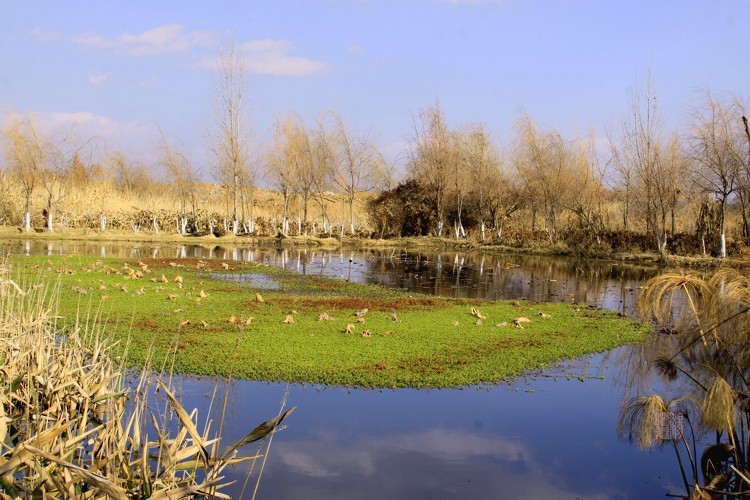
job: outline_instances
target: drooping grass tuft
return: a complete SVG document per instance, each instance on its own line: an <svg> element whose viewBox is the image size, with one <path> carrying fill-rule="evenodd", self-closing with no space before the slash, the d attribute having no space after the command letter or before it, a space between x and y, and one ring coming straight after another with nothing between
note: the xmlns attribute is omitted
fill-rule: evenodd
<svg viewBox="0 0 750 500"><path fill-rule="evenodd" d="M735 408L735 403L737 399L735 392L724 377L716 376L711 384L702 401L701 410L701 422L709 428L718 431L727 431L730 433L735 429L737 414Z"/></svg>
<svg viewBox="0 0 750 500"><path fill-rule="evenodd" d="M650 449L661 442L656 440L656 430L668 412L668 408L663 399L657 395L649 396L639 396L631 399L623 406L618 422L618 431L620 435L625 436L631 441L637 442L638 446L643 449Z"/></svg>

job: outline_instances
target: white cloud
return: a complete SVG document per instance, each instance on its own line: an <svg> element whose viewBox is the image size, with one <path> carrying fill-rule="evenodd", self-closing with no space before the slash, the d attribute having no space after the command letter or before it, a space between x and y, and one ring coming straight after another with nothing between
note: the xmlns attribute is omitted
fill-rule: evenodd
<svg viewBox="0 0 750 500"><path fill-rule="evenodd" d="M326 70L326 66L323 62L288 54L293 50L293 43L283 40L265 39L242 44L239 48L240 54L246 65L247 70L251 73L258 74L292 76L302 76L322 73Z"/></svg>
<svg viewBox="0 0 750 500"><path fill-rule="evenodd" d="M63 137L82 142L91 141L92 145L99 151L110 150L114 148L137 152L141 150L144 144L150 144L154 138L159 136L159 128L153 123L137 121L119 121L106 116L100 115L86 111L70 112L29 112L25 113L35 122L41 133L54 139ZM4 114L0 112L0 124L20 114L16 112L9 112Z"/></svg>
<svg viewBox="0 0 750 500"><path fill-rule="evenodd" d="M464 470L491 472L487 475L484 498L567 498L581 496L599 500L622 496L622 492L615 490L600 492L577 491L575 486L560 478L559 471L540 461L532 450L519 438L490 435L485 433L448 429L438 427L415 432L407 432L390 436L360 435L351 442L342 442L326 431L316 433L303 440L285 440L274 444L275 454L287 473L300 475L300 485L335 484L339 476L363 485L374 485L383 479L378 476L386 471L408 467L409 474L397 474L389 478L384 494L395 491L404 491L418 484L434 485L442 479L434 477L436 470L450 469L456 471L457 477L462 475ZM305 477L312 478L312 482L306 482Z"/></svg>
<svg viewBox="0 0 750 500"><path fill-rule="evenodd" d="M292 43L286 40L268 39L245 42L237 47L237 53L246 71L251 74L281 76L309 76L323 73L327 70L327 66L324 62L290 54L294 47ZM204 59L198 66L215 70L220 64L220 57Z"/></svg>
<svg viewBox="0 0 750 500"><path fill-rule="evenodd" d="M34 28L30 33L32 37L33 37L39 41L45 42L50 41L56 40L60 38L60 34L53 32L47 32L39 28Z"/></svg>
<svg viewBox="0 0 750 500"><path fill-rule="evenodd" d="M208 49L215 50L220 46L223 35L217 32L201 31L190 31L180 24L167 24L136 34L125 33L111 38L92 33L70 36L62 36L56 33L45 32L39 28L32 30L31 35L40 41L65 40L87 48L100 50L137 57L166 54L186 53L198 49ZM321 61L291 54L295 46L290 41L275 39L263 39L238 44L238 51L249 73L262 75L301 76L320 74L327 70L327 65ZM197 66L212 68L217 66L217 58L206 59ZM105 82L104 75L98 75L96 82L89 79L92 84ZM358 46L352 46L349 50L358 51Z"/></svg>
<svg viewBox="0 0 750 500"><path fill-rule="evenodd" d="M204 31L187 31L181 24L168 24L151 29L138 34L132 34L126 33L113 38L108 38L95 34L87 34L68 37L66 39L81 46L98 49L103 49L134 56L142 56L186 52L196 47L211 47L217 45L217 35L213 33Z"/></svg>
<svg viewBox="0 0 750 500"><path fill-rule="evenodd" d="M105 83L109 78L109 73L102 73L104 74L93 75L89 76L87 80L93 85L99 85Z"/></svg>

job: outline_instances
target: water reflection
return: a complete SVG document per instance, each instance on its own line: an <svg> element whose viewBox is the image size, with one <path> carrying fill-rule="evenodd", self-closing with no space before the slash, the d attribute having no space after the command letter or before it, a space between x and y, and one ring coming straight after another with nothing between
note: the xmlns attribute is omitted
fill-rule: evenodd
<svg viewBox="0 0 750 500"><path fill-rule="evenodd" d="M42 253L50 255L87 255L122 258L181 258L224 259L259 263L295 270L306 275L322 275L405 290L458 298L509 299L524 299L537 302L564 301L589 304L631 315L635 310L638 288L657 272L655 268L602 261L538 256L502 255L478 252L386 250L334 250L301 248L247 247L233 246L135 243L109 243L76 241L54 242L5 242L0 247L1 253Z"/></svg>
<svg viewBox="0 0 750 500"><path fill-rule="evenodd" d="M618 438L614 425L622 392L612 360L625 356L626 347L610 354L570 361L555 369L487 390L404 390L380 392L294 386L290 390L287 404L299 406L286 427L274 440L260 486L261 498L489 498L655 498L680 489L680 480L670 451L645 454ZM274 414L285 385L234 382L234 405L227 419L228 442L241 437L249 415ZM211 391L211 380L191 381L186 386L185 403L200 405ZM247 468L233 472L241 485ZM240 486L230 492L237 496Z"/></svg>

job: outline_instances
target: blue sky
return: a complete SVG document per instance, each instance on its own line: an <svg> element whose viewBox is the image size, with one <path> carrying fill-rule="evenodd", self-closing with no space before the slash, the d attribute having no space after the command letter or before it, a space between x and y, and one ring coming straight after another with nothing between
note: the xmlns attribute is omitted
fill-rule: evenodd
<svg viewBox="0 0 750 500"><path fill-rule="evenodd" d="M450 125L483 122L500 145L511 140L514 121L524 109L541 127L554 127L570 138L614 128L627 112L631 90L642 85L651 69L667 125L683 128L702 87L750 98L750 67L748 63L749 1L638 0L628 1L588 0L406 0L140 1L4 1L0 20L0 114L33 112L45 128L74 123L79 135L97 134L109 149L120 148L141 161L151 162L162 132L173 143L185 149L204 174L209 171L204 137L212 124L211 99L214 94L210 61L233 37L246 58L252 103L250 121L258 143L269 140L275 117L292 110L311 120L328 110L337 111L354 132L369 133L391 159L406 149L419 110L439 100Z"/></svg>

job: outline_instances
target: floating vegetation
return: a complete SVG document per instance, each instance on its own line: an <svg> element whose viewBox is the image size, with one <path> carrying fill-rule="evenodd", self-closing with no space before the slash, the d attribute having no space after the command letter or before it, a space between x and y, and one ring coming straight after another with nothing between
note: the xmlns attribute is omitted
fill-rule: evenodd
<svg viewBox="0 0 750 500"><path fill-rule="evenodd" d="M233 262L230 270L225 270L222 261L203 261L200 267L191 259L143 259L148 271L136 278L126 271L136 267L134 262L83 257L15 257L18 268L27 275L41 274L62 281L59 314L72 318L80 308L101 307L112 325L107 331L117 339L129 339L129 359L138 365L150 356L159 363L168 358L177 372L201 375L230 375L247 379L364 387L460 387L478 384L493 384L558 361L642 340L645 327L612 313L564 303L544 304L544 310L551 318L541 318L536 304L454 299L416 294L318 276L307 276L259 264ZM265 274L279 289L258 291L253 284L214 277L225 272L256 276ZM118 294L116 300L109 290L117 283L144 290L143 295ZM151 283L149 276L165 276L166 282ZM87 291L86 296L71 290L73 285ZM494 327L516 324L524 328ZM108 291L111 299L101 302Z"/></svg>

